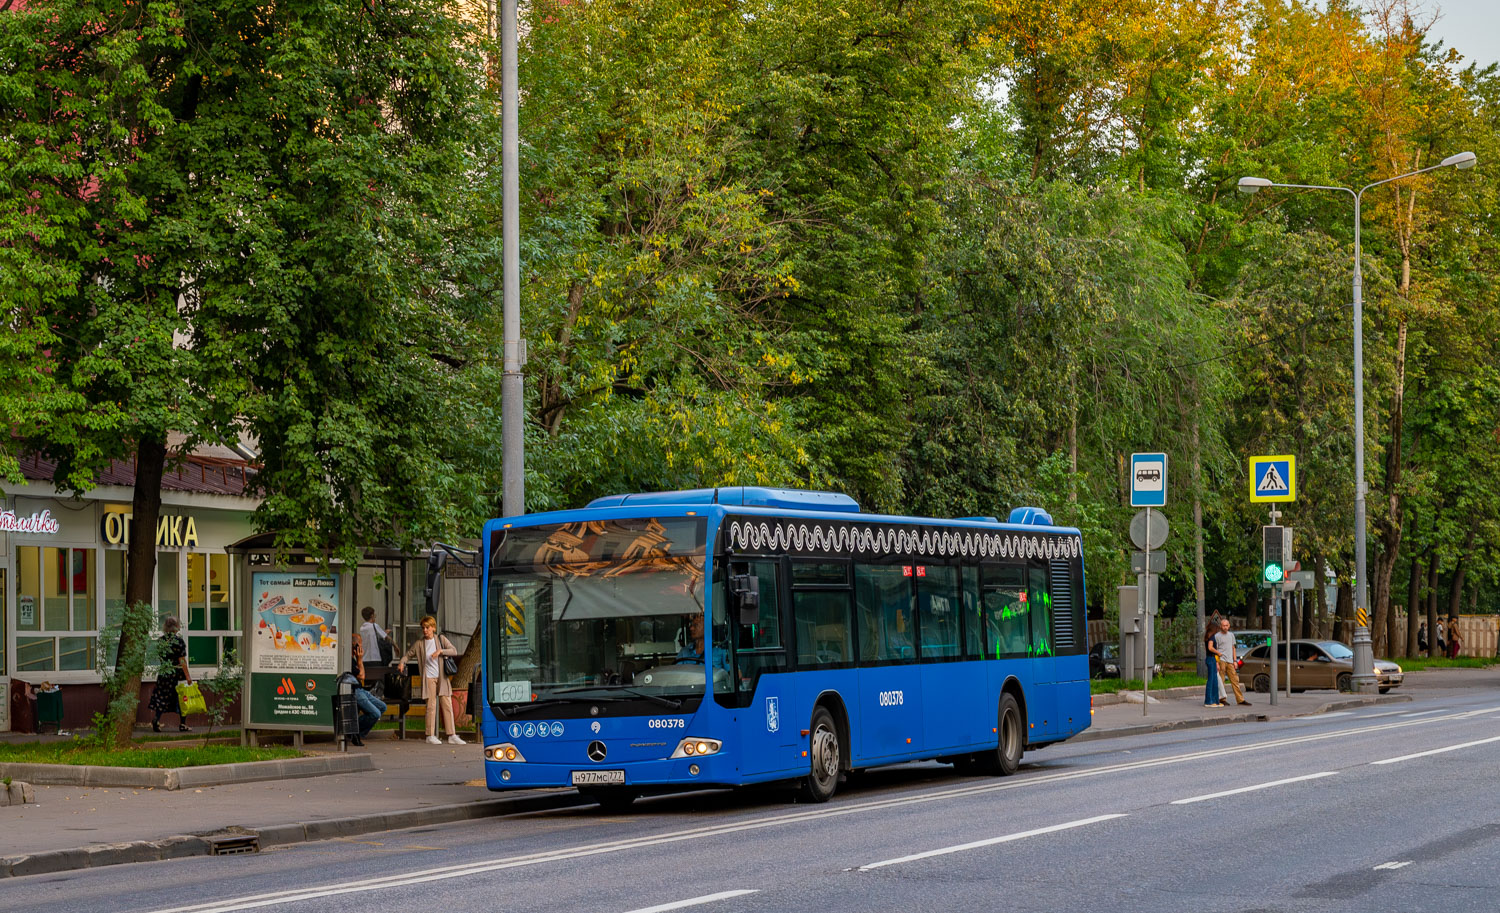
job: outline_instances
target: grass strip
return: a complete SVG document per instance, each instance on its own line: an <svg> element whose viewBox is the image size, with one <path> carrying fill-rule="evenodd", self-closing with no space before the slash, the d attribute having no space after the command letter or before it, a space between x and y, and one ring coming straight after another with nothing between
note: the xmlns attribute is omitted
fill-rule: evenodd
<svg viewBox="0 0 1500 913"><path fill-rule="evenodd" d="M252 748L233 745L216 745L184 747L153 744L139 745L126 749L105 749L92 743L70 742L0 744L0 763L30 763L138 768L166 768L206 766L302 757L304 753L289 747L270 747Z"/></svg>

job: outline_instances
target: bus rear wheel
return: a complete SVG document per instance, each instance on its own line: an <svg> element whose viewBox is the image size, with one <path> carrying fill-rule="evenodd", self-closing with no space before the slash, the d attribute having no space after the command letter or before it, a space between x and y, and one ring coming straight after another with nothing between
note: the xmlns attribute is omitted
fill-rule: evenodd
<svg viewBox="0 0 1500 913"><path fill-rule="evenodd" d="M1024 750L1025 736L1023 720L1019 705L1014 696L1009 693L1003 693L1000 698L998 716L998 745L995 761L995 772L1003 776L1012 775L1018 770Z"/></svg>
<svg viewBox="0 0 1500 913"><path fill-rule="evenodd" d="M826 708L818 706L811 719L809 738L810 771L802 790L803 796L811 802L821 803L829 800L836 792L841 764L841 751L838 734L833 718Z"/></svg>

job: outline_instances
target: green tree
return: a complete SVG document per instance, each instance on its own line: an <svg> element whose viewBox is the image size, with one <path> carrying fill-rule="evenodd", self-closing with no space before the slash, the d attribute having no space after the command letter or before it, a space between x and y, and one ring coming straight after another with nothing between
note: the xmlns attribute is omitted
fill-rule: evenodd
<svg viewBox="0 0 1500 913"><path fill-rule="evenodd" d="M41 1L0 17L0 130L4 130L4 288L19 289L15 314L34 348L27 366L58 393L19 445L58 459L58 487L84 491L108 461L134 459L136 479L131 544L125 600L149 601L155 565L154 535L162 472L199 442L253 438L263 457L257 481L266 495L255 522L277 532L278 545L354 551L361 542L393 540L401 545L454 527L478 510L438 423L466 428L464 307L449 269L465 239L456 206L481 70L460 48L460 27L429 0L395 4L288 3L273 6L229 0L178 5L117 0ZM38 406L9 395L6 413ZM122 718L115 737L127 740L132 720Z"/></svg>

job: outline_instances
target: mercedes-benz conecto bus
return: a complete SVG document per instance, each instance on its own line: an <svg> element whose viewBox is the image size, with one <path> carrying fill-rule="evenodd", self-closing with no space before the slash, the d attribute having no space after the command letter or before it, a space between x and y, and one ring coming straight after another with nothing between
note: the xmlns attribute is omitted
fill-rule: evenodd
<svg viewBox="0 0 1500 913"><path fill-rule="evenodd" d="M992 518L936 519L862 514L854 500L835 494L747 487L611 496L579 509L492 520L483 529L485 697L482 724L487 785L492 789L573 786L604 804L622 805L645 793L792 780L814 801L827 801L850 770L924 758L1007 775L1017 769L1024 751L1066 739L1090 725L1082 545L1078 530L1055 527L1044 511L1021 507L1004 524Z"/></svg>

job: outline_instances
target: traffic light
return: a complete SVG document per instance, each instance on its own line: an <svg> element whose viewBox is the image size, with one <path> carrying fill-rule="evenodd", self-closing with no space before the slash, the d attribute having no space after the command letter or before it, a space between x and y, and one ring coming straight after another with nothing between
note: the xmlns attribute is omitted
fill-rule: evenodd
<svg viewBox="0 0 1500 913"><path fill-rule="evenodd" d="M1263 581L1268 584L1279 584L1285 576L1286 562L1288 558L1284 534L1284 526L1263 526L1263 550L1262 573Z"/></svg>

